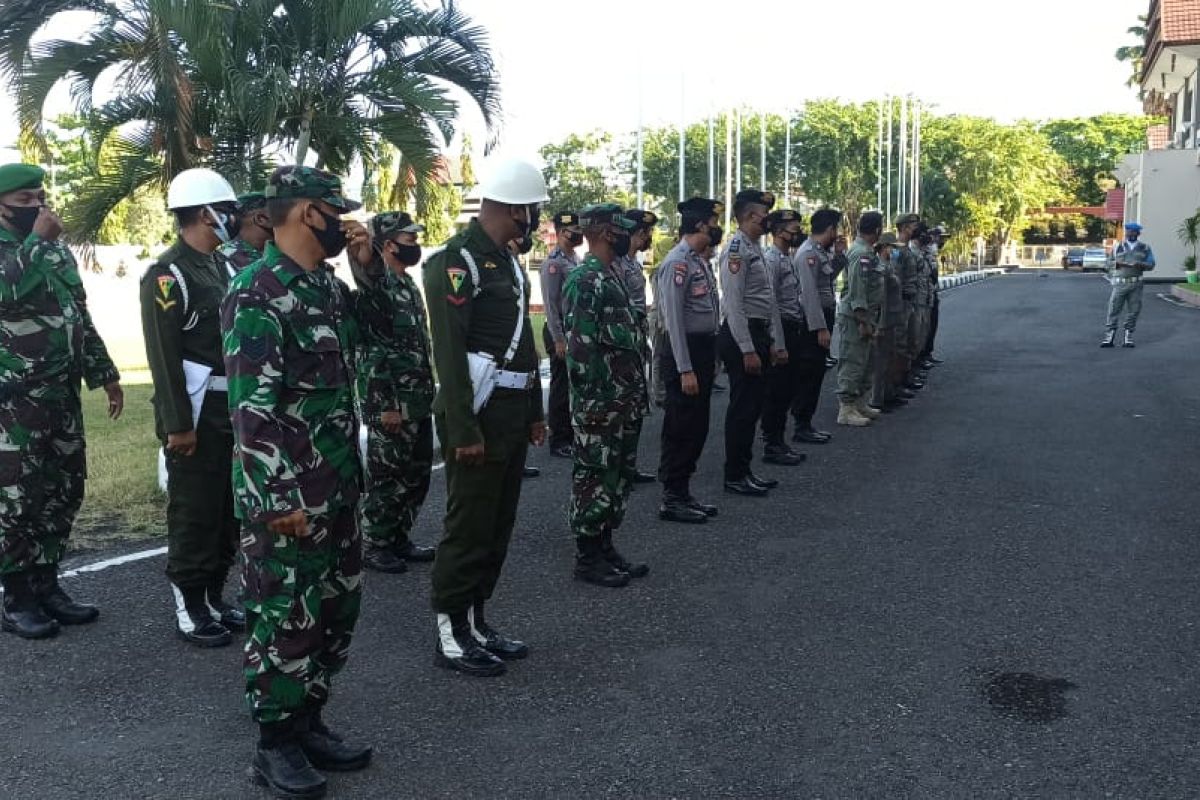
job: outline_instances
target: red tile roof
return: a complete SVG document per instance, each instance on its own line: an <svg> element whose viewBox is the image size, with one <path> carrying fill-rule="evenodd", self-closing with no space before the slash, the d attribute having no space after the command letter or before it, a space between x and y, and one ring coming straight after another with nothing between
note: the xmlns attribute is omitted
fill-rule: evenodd
<svg viewBox="0 0 1200 800"><path fill-rule="evenodd" d="M1160 0L1161 6L1161 38L1167 44L1182 42L1193 42L1200 41L1200 0Z"/></svg>
<svg viewBox="0 0 1200 800"><path fill-rule="evenodd" d="M1107 192L1104 210L1103 218L1110 221L1122 221L1124 218L1124 211L1126 192L1125 188L1115 188Z"/></svg>

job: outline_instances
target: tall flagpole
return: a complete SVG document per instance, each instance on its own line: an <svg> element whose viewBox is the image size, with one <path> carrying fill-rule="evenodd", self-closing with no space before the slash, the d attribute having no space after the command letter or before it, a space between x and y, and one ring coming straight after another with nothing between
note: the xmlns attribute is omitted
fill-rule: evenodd
<svg viewBox="0 0 1200 800"><path fill-rule="evenodd" d="M636 182L637 208L644 208L644 169L643 136L643 121L642 82L639 76L638 89L638 117L636 143Z"/></svg>
<svg viewBox="0 0 1200 800"><path fill-rule="evenodd" d="M708 138L708 189L707 198L713 198L716 190L715 159L714 122L712 110L710 105L707 128Z"/></svg>
<svg viewBox="0 0 1200 800"><path fill-rule="evenodd" d="M679 131L679 201L681 202L686 199L685 174L686 109L686 76L681 75L681 97Z"/></svg>
<svg viewBox="0 0 1200 800"><path fill-rule="evenodd" d="M893 207L892 185L893 139L893 98L888 94L885 98L887 103L886 142L886 225L891 226Z"/></svg>
<svg viewBox="0 0 1200 800"><path fill-rule="evenodd" d="M883 210L883 101L877 103L877 126L876 149L876 193L877 199L876 204L876 208Z"/></svg>
<svg viewBox="0 0 1200 800"><path fill-rule="evenodd" d="M723 224L727 230L729 226L729 216L732 204L733 162L733 118L734 114L732 110L726 112L725 172L725 212Z"/></svg>
<svg viewBox="0 0 1200 800"><path fill-rule="evenodd" d="M740 109L737 111L736 124L736 178L736 186L739 191L742 184L742 117Z"/></svg>
<svg viewBox="0 0 1200 800"><path fill-rule="evenodd" d="M790 157L791 141L791 133L792 115L790 109L787 112L785 132L785 145L784 164L783 187L783 203L785 208L790 207L790 171L791 161Z"/></svg>
<svg viewBox="0 0 1200 800"><path fill-rule="evenodd" d="M901 96L900 102L899 162L898 169L898 201L897 214L908 213L907 182L908 126L908 110L907 97Z"/></svg>
<svg viewBox="0 0 1200 800"><path fill-rule="evenodd" d="M766 115L763 111L760 115L760 179L761 191L767 191L768 187L766 161L767 146L766 125Z"/></svg>
<svg viewBox="0 0 1200 800"><path fill-rule="evenodd" d="M912 202L914 213L920 213L920 184L921 170L920 166L922 123L922 104L918 99L914 105L914 128L913 161L912 165L913 181Z"/></svg>

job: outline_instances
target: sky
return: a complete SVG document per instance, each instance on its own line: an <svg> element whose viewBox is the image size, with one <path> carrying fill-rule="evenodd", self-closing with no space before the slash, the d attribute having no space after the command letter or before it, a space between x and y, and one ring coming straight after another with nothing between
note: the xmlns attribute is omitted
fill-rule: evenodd
<svg viewBox="0 0 1200 800"><path fill-rule="evenodd" d="M806 99L836 97L859 102L889 94L912 94L942 112L990 116L1005 121L1141 111L1134 92L1126 87L1127 66L1116 61L1112 53L1130 38L1125 31L1149 7L1149 0L1005 0L991 4L973 0L854 0L850 3L817 3L810 0L767 0L742 6L752 10L746 24L737 22L738 3L715 3L708 0L610 0L602 5L546 0L458 0L458 6L488 29L500 76L504 116L497 153L532 156L541 145L573 133L600 129L619 134L635 130L640 119L649 127L705 118L710 110L735 106L778 112L801 108ZM10 96L0 93L0 149L15 141L15 111ZM460 126L479 144L487 138L478 112L465 108ZM79 30L78 20L49 25L46 34L68 39ZM66 110L66 91L52 95L48 116Z"/></svg>

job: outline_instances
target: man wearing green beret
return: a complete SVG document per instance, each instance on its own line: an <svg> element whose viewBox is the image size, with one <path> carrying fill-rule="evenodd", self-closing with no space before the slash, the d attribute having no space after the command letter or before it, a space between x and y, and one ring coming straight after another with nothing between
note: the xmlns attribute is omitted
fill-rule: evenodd
<svg viewBox="0 0 1200 800"><path fill-rule="evenodd" d="M240 225L235 238L221 245L217 252L224 261L231 278L250 264L260 259L266 243L271 237L271 230L266 211L266 198L263 192L250 192L237 197Z"/></svg>
<svg viewBox="0 0 1200 800"><path fill-rule="evenodd" d="M606 587L624 587L632 578L646 576L649 567L628 562L613 545L613 535L623 520L630 490L636 475L636 456L642 418L650 411L644 363L645 345L643 330L627 288L619 259L629 254L632 234L639 226L615 203L592 205L580 211L580 223L590 251L580 266L569 274L563 292L565 309L573 441L572 499L568 519L577 544L575 579Z"/></svg>
<svg viewBox="0 0 1200 800"><path fill-rule="evenodd" d="M387 212L376 215L370 223L376 257L365 267L354 266L353 273L358 289L354 302L360 333L357 383L360 406L367 431L366 487L359 511L364 545L364 566L385 573L405 573L408 562L432 562L435 556L435 548L415 545L409 536L430 487L433 454L432 407L434 388L426 310L418 285L407 271L419 263L423 252L416 238L425 229L404 212Z"/></svg>
<svg viewBox="0 0 1200 800"><path fill-rule="evenodd" d="M0 577L4 590L0 628L27 639L55 636L60 626L92 622L100 615L96 607L74 602L59 585L58 568L75 517L82 503L86 473L84 430L80 396L81 379L92 389L103 387L108 397L108 415L115 420L121 415L124 400L118 373L88 313L84 288L73 254L60 240L63 224L46 203L42 169L33 165L11 164L0 167L0 528Z"/></svg>
<svg viewBox="0 0 1200 800"><path fill-rule="evenodd" d="M288 165L273 172L267 188L267 210L275 236L260 259L235 277L222 305L224 353L234 438L233 482L237 512L242 524L243 581L250 621L243 671L248 701L261 735L251 768L255 779L282 797L314 797L323 794L326 780L313 769L345 771L366 767L372 749L348 744L326 727L322 714L334 676L345 665L360 606L362 552L355 511L361 480L352 363L357 334L349 288L334 276L329 260L347 249L351 260L363 266L372 260L371 239L363 225L340 216L360 206L344 197L339 177L309 167Z"/></svg>

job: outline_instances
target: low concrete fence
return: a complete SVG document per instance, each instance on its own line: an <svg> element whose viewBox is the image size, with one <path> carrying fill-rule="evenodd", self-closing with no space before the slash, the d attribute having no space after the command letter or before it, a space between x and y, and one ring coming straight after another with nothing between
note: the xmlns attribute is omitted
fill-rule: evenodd
<svg viewBox="0 0 1200 800"><path fill-rule="evenodd" d="M985 269L960 273L939 278L939 289L947 289L984 280L989 277L1005 274L1006 270L1002 268L989 268Z"/></svg>

